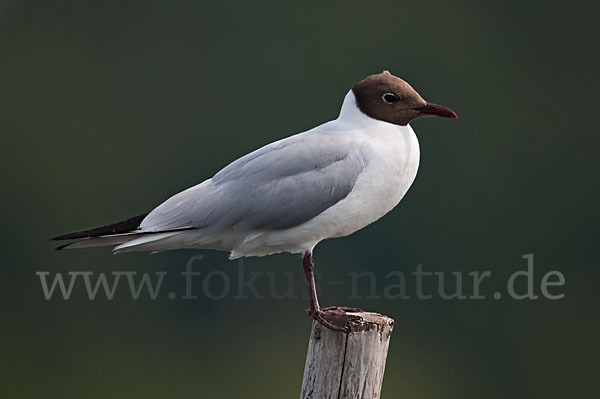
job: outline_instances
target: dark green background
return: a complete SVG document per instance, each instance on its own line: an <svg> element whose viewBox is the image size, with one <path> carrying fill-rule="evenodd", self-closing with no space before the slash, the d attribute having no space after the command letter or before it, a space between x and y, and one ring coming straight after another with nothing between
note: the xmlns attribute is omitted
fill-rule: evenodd
<svg viewBox="0 0 600 399"><path fill-rule="evenodd" d="M583 2L530 1L292 2L40 1L0 1L0 130L2 134L2 224L0 396L8 398L231 398L235 397L290 398L299 394L310 324L304 313L306 301L273 299L169 301L164 293L156 300L132 300L122 288L113 300L88 300L81 285L69 301L44 299L36 271L124 271L181 273L188 257L200 252L207 257L202 272L221 270L235 276L237 264L215 251L189 251L112 256L107 248L57 253L47 238L66 231L110 222L149 210L173 193L206 179L228 162L259 146L335 118L347 89L364 76L387 69L409 81L428 100L449 106L461 116L457 121L430 118L412 123L421 143L422 159L417 180L399 207L379 222L349 237L322 243L315 252L321 282L335 280L349 272L371 270L381 282L391 270L413 271L418 263L432 271L492 271L485 301L348 299L350 287L322 287L321 303L352 305L388 314L396 320L382 394L387 398L532 398L597 397L600 320L598 314L598 120L597 10ZM495 288L502 290L509 275L525 266L521 255L535 253L536 288L544 272L557 269L566 276L565 299L524 301L488 297ZM303 289L299 258L291 254L246 260L247 271L293 272L297 291Z"/></svg>

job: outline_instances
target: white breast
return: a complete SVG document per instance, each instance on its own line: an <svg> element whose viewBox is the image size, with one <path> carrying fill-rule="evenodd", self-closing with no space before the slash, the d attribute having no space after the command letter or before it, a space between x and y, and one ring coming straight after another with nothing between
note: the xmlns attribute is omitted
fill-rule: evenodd
<svg viewBox="0 0 600 399"><path fill-rule="evenodd" d="M419 163L420 154L418 140L410 126L401 127L383 123L376 131L366 132L368 136L360 150L366 163L366 167L359 177L353 190L346 198L305 224L316 231L322 231L321 239L348 235L379 219L395 207L406 193L415 179Z"/></svg>

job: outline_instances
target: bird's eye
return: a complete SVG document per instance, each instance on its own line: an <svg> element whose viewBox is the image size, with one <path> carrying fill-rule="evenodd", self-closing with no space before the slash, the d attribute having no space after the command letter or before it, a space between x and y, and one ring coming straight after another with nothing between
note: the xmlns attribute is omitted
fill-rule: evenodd
<svg viewBox="0 0 600 399"><path fill-rule="evenodd" d="M391 93L385 93L384 95L383 93L382 99L385 103L390 104L392 104L398 101L398 97L395 94Z"/></svg>

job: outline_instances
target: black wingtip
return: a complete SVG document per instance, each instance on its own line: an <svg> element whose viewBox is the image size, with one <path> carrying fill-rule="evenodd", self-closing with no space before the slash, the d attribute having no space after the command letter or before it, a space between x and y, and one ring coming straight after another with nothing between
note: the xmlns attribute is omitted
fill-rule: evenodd
<svg viewBox="0 0 600 399"><path fill-rule="evenodd" d="M75 232L71 233L69 233L53 237L49 238L48 240L52 241L63 240L72 239L68 237L72 234L75 234Z"/></svg>
<svg viewBox="0 0 600 399"><path fill-rule="evenodd" d="M119 222L94 228L82 230L64 234L50 238L50 240L56 241L59 240L66 240L96 237L104 235L127 233L138 228L142 221L148 214L149 212L144 213ZM64 245L56 248L58 250L63 249Z"/></svg>

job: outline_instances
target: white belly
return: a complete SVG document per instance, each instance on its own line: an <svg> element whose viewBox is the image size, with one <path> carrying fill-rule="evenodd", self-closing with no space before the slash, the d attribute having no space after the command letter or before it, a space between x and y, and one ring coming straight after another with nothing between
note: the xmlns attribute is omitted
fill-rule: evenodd
<svg viewBox="0 0 600 399"><path fill-rule="evenodd" d="M374 134L361 137L362 144L356 149L364 159L366 164L353 189L347 197L314 218L298 226L285 230L265 232L257 232L251 235L232 251L231 258L243 256L260 256L283 251L297 253L312 250L317 243L324 239L348 235L376 221L395 207L407 192L416 177L420 156L419 145L416 135L410 126L399 126L384 124Z"/></svg>

